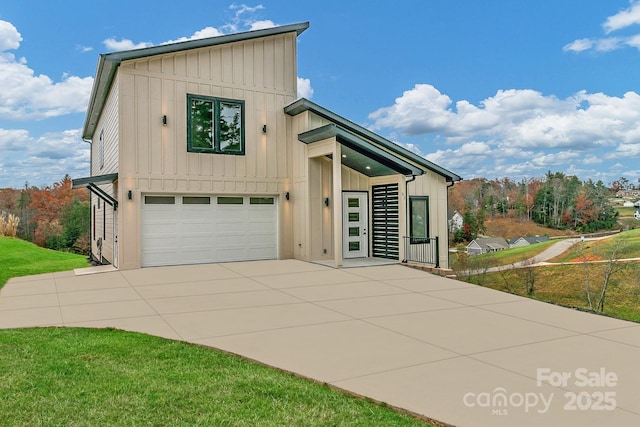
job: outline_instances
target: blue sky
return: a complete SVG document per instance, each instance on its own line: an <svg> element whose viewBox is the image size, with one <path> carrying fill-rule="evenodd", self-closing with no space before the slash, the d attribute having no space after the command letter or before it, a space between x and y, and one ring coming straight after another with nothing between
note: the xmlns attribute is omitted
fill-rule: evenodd
<svg viewBox="0 0 640 427"><path fill-rule="evenodd" d="M312 26L298 38L298 72L301 95L416 152L467 179L476 177L521 179L542 176L549 170L608 183L623 176L636 183L640 172L640 0L585 1L581 0L426 0L385 2L335 1L262 1L258 3L195 0L185 3L161 0L64 1L60 2L27 0L0 3L0 188L51 184L68 174L75 178L89 175L89 145L79 138L99 54L179 40L308 21Z"/></svg>

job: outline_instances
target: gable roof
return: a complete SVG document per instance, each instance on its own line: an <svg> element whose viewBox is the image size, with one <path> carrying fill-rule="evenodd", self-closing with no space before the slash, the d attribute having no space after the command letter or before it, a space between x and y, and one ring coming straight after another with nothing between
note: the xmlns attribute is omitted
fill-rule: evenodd
<svg viewBox="0 0 640 427"><path fill-rule="evenodd" d="M343 145L343 154L342 163L349 167L358 171L370 177L388 175L396 173L401 173L404 175L413 175L418 176L424 173L421 169L406 161L398 157L394 156L372 144L360 137L349 132L335 124L328 124L324 126L304 132L298 135L298 139L306 144L308 144L329 138L335 137L338 142ZM363 155L367 158L375 161L374 165L367 163L361 163L355 153L359 153Z"/></svg>
<svg viewBox="0 0 640 427"><path fill-rule="evenodd" d="M474 243L478 246L484 249L508 249L509 246L507 242L504 238L483 237L479 237L472 241L468 246Z"/></svg>
<svg viewBox="0 0 640 427"><path fill-rule="evenodd" d="M292 117L306 111L309 111L334 123L338 128L362 138L370 140L384 149L442 176L449 182L462 181L461 177L441 167L385 138L309 100L302 98L285 107L284 111Z"/></svg>
<svg viewBox="0 0 640 427"><path fill-rule="evenodd" d="M159 55L169 54L183 51L219 45L294 32L299 35L309 27L309 22L300 23L213 37L166 44L138 49L101 54L99 58L95 78L82 134L83 139L87 139L92 137L101 114L115 75L118 68L123 61L139 59Z"/></svg>

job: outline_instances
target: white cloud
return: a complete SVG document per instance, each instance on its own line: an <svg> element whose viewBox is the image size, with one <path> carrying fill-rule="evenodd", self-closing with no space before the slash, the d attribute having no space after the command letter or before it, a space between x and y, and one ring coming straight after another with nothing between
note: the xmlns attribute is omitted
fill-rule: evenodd
<svg viewBox="0 0 640 427"><path fill-rule="evenodd" d="M604 169L613 160L640 157L640 94L629 92L620 97L582 91L563 99L526 89L501 90L475 105L466 100L454 101L431 85L417 85L404 93L393 105L381 108L370 114L371 129L393 135L399 134L409 138L431 141L432 151L426 158L465 177L538 176L549 170L563 170L576 169L576 165L599 165ZM408 143L399 143L406 147Z"/></svg>
<svg viewBox="0 0 640 427"><path fill-rule="evenodd" d="M640 34L629 36L608 37L596 38L581 38L565 45L562 49L566 52L573 52L578 53L592 49L601 52L607 52L627 47L633 47L640 50ZM605 34L607 34L627 28L634 25L640 24L640 0L632 0L630 7L614 15L608 17L602 25Z"/></svg>
<svg viewBox="0 0 640 427"><path fill-rule="evenodd" d="M21 120L33 119L37 120L72 113L85 111L90 94L93 81L92 77L83 78L65 75L60 82L55 82L49 77L45 75L38 75L28 66L25 58L17 58L11 53L6 53L5 49L18 49L21 37L13 25L4 21L0 21L0 44L4 49L0 54L0 119Z"/></svg>
<svg viewBox="0 0 640 427"><path fill-rule="evenodd" d="M636 24L640 24L640 1L636 0L632 0L630 7L614 15L607 18L603 25L604 30L607 34Z"/></svg>
<svg viewBox="0 0 640 427"><path fill-rule="evenodd" d="M81 140L81 130L77 129L58 132L50 132L37 137L31 136L27 130L10 130L0 129L0 150L4 153L0 166L0 188L12 186L16 187L27 181L32 185L40 186L58 181L68 174L75 178L88 175L90 158L90 146Z"/></svg>
<svg viewBox="0 0 640 427"><path fill-rule="evenodd" d="M578 39L564 46L562 50L566 51L581 52L593 48L594 44L595 44L593 40L586 38Z"/></svg>
<svg viewBox="0 0 640 427"><path fill-rule="evenodd" d="M599 94L590 94L583 91L565 99L544 95L534 90L500 90L495 95L484 100L476 106L465 100L456 102L454 110L452 100L432 86L421 84L404 93L392 106L380 108L369 115L374 121L372 128L376 130L388 128L408 136L425 134L437 132L447 137L448 143L465 143L470 139L493 141L499 141L512 147L527 148L566 148L602 146L614 146L620 142L638 141L640 134L637 125L640 120L640 95L634 92L628 92L621 98Z"/></svg>
<svg viewBox="0 0 640 427"><path fill-rule="evenodd" d="M251 31L264 29L271 28L275 27L276 25L273 21L269 20L259 20L261 21L256 21L251 23L249 28Z"/></svg>
<svg viewBox="0 0 640 427"><path fill-rule="evenodd" d="M418 84L412 89L404 92L402 96L396 99L394 105L381 108L370 114L369 118L375 120L374 129L389 127L401 129L408 134L416 134L445 130L455 114L448 109L452 101L449 97L440 93L434 86L426 84Z"/></svg>
<svg viewBox="0 0 640 427"><path fill-rule="evenodd" d="M119 51L137 49L153 46L153 44L149 42L144 42L136 43L128 39L124 39L118 40L114 38L108 38L102 42L109 51Z"/></svg>
<svg viewBox="0 0 640 427"><path fill-rule="evenodd" d="M310 79L302 78L297 76L297 98L304 98L311 99L313 95L314 91L311 85Z"/></svg>
<svg viewBox="0 0 640 427"><path fill-rule="evenodd" d="M220 36L224 34L216 28L212 27L206 27L194 33L194 34L188 37L182 37L175 40L171 40L161 43L164 44L169 44L173 43L206 38Z"/></svg>
<svg viewBox="0 0 640 427"><path fill-rule="evenodd" d="M218 28L209 26L195 32L190 36L186 36L158 43L161 45L220 36L241 31L251 31L275 27L277 24L270 20L258 20L253 15L260 10L265 8L261 5L252 7L242 4L233 4L228 8L234 12L234 15L229 22ZM118 40L114 38L110 38L102 41L108 51L117 51L137 49L154 46L152 42L142 42L136 43L131 40L125 38Z"/></svg>
<svg viewBox="0 0 640 427"><path fill-rule="evenodd" d="M22 41L22 37L15 26L9 22L0 20L0 52L12 49L17 49Z"/></svg>
<svg viewBox="0 0 640 427"><path fill-rule="evenodd" d="M86 53L92 51L93 51L93 47L87 46L77 45L76 48L76 50L82 53Z"/></svg>

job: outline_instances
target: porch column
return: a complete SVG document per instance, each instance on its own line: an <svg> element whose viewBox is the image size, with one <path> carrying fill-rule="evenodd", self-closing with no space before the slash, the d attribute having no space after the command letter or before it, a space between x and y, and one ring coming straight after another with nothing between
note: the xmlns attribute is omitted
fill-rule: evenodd
<svg viewBox="0 0 640 427"><path fill-rule="evenodd" d="M342 267L343 263L343 247L342 200L342 190L341 145L336 141L334 146L332 166L333 170L332 183L333 181L333 202L332 200L333 214L334 253L336 267Z"/></svg>

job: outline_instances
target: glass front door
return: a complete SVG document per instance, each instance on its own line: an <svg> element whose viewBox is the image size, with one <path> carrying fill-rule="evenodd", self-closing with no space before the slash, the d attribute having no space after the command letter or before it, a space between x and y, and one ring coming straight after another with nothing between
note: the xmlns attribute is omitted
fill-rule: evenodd
<svg viewBox="0 0 640 427"><path fill-rule="evenodd" d="M345 192L343 195L343 258L355 258L368 256L368 235L367 231L368 225L368 194L365 192Z"/></svg>

